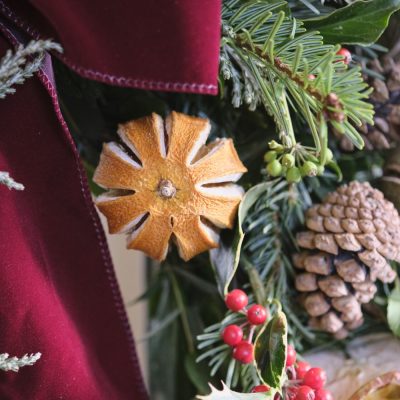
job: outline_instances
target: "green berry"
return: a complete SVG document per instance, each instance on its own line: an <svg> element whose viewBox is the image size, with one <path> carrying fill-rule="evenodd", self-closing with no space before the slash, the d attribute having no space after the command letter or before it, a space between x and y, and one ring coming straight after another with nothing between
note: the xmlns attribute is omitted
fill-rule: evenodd
<svg viewBox="0 0 400 400"><path fill-rule="evenodd" d="M301 168L301 172L303 175L304 176L316 176L318 173L318 169L319 165L317 166L314 162L310 161L306 161L302 166Z"/></svg>
<svg viewBox="0 0 400 400"><path fill-rule="evenodd" d="M274 140L273 140L268 143L269 147L271 150L275 150L277 152L282 152L284 149L284 147L280 144Z"/></svg>
<svg viewBox="0 0 400 400"><path fill-rule="evenodd" d="M273 160L273 161L267 164L267 171L271 176L276 177L280 176L282 172L282 167L281 163L277 160Z"/></svg>
<svg viewBox="0 0 400 400"><path fill-rule="evenodd" d="M286 178L289 183L296 183L301 181L301 173L299 168L297 167L292 167L288 169L286 174Z"/></svg>
<svg viewBox="0 0 400 400"><path fill-rule="evenodd" d="M333 159L333 155L332 151L328 148L326 151L326 163L328 163L332 161Z"/></svg>
<svg viewBox="0 0 400 400"><path fill-rule="evenodd" d="M265 153L264 157L264 161L268 163L275 160L277 157L277 152L275 151L267 151L269 152Z"/></svg>
<svg viewBox="0 0 400 400"><path fill-rule="evenodd" d="M320 165L318 165L317 168L317 175L323 175L325 168L324 166Z"/></svg>
<svg viewBox="0 0 400 400"><path fill-rule="evenodd" d="M295 157L291 154L285 154L282 158L282 165L285 167L290 168L294 166L295 164Z"/></svg>
<svg viewBox="0 0 400 400"><path fill-rule="evenodd" d="M268 144L271 149L274 149L278 147L279 145L279 143L274 140L273 140L268 143Z"/></svg>

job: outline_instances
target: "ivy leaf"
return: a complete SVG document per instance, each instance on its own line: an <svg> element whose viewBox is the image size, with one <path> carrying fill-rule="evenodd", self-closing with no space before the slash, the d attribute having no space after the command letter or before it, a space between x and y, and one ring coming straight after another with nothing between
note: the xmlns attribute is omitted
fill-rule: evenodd
<svg viewBox="0 0 400 400"><path fill-rule="evenodd" d="M400 337L400 280L397 279L395 287L390 294L388 300L387 316L388 320L389 326L393 333L398 337Z"/></svg>
<svg viewBox="0 0 400 400"><path fill-rule="evenodd" d="M381 35L387 26L391 15L393 13L400 8L400 0L371 0L367 1L357 1L345 7L339 9L327 15L303 21L307 30L316 30L320 32L324 39L324 43L335 44L357 44L366 46L374 43Z"/></svg>
<svg viewBox="0 0 400 400"><path fill-rule="evenodd" d="M259 333L255 341L255 360L259 377L263 381L271 387L279 390L281 389L285 373L286 356L287 348L287 322L285 314L282 312L278 312L270 321L267 325L266 328Z"/></svg>
<svg viewBox="0 0 400 400"><path fill-rule="evenodd" d="M272 182L265 182L252 187L244 196L238 210L238 219L236 231L233 238L228 236L230 235L229 231L223 232L221 239L219 248L210 250L210 259L215 272L218 288L222 296L225 296L228 290L229 285L235 273L239 263L240 253L244 237L244 234L242 225L250 208L252 207L263 192L267 191Z"/></svg>
<svg viewBox="0 0 400 400"><path fill-rule="evenodd" d="M276 391L272 391L265 393L241 393L235 392L231 390L222 382L223 388L221 391L210 385L211 391L210 395L202 396L197 396L197 399L202 400L265 400L272 399Z"/></svg>

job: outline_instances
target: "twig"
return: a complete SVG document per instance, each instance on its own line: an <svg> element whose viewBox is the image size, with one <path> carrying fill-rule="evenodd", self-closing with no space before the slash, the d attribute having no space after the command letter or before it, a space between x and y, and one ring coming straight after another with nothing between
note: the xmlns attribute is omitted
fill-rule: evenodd
<svg viewBox="0 0 400 400"><path fill-rule="evenodd" d="M280 72L284 74L298 85L311 96L317 99L323 106L324 112L332 119L338 122L343 122L344 119L343 106L338 97L335 93L330 93L326 96L316 88L308 84L308 79L292 71L289 65L283 62L280 58L276 56L271 60L267 53L264 53L261 48L252 44L247 42L245 38L236 35L236 42L241 48L249 52L248 56L254 53L261 59L275 66ZM335 108L334 112L330 109Z"/></svg>

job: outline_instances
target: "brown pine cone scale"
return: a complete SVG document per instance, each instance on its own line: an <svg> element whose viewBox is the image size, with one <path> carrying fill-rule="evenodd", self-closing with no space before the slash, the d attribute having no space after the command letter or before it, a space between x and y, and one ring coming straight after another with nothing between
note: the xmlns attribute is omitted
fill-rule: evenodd
<svg viewBox="0 0 400 400"><path fill-rule="evenodd" d="M374 107L375 114L373 126L365 124L358 128L359 131L364 140L366 150L377 150L388 149L395 144L400 142L400 62L395 60L386 54L381 60L375 59L370 62L368 66L369 69L378 73L384 80L370 76L366 76L365 78L369 85L373 87L374 91L370 97L370 101ZM342 135L338 134L340 138L340 147L345 151L354 151L354 145L348 138Z"/></svg>
<svg viewBox="0 0 400 400"><path fill-rule="evenodd" d="M396 276L388 261L392 260L400 261L400 217L393 204L386 200L380 191L371 187L369 183L352 182L348 185L343 185L334 192L329 194L321 204L312 206L306 213L306 225L309 230L298 233L297 240L298 246L304 249L293 257L293 264L299 271L295 281L296 290L303 293L303 305L310 317L310 325L333 334L339 338L345 337L349 330L355 329L363 323L361 304L371 302L377 290L375 282L379 280L386 283L393 282Z"/></svg>

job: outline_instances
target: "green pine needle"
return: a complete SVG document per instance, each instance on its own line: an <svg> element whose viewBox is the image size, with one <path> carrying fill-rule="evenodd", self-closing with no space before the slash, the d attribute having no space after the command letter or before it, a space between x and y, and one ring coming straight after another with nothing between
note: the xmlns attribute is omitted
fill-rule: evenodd
<svg viewBox="0 0 400 400"><path fill-rule="evenodd" d="M348 68L336 54L338 47L324 44L322 36L317 32L308 32L301 22L290 16L285 1L270 1L262 0L245 2L238 0L227 0L223 7L223 36L221 47L221 80L232 80L232 103L237 107L245 103L253 110L261 103L274 119L283 144L289 148L296 144L295 132L292 132L292 115L300 113L308 125L313 138L317 156L321 149L321 143L326 143L320 136L322 115L324 124L329 123L348 137L359 148L363 148L363 143L355 128L363 122L373 123L373 107L366 101L370 93L368 86L363 80L359 68ZM289 113L287 109L288 103L292 105Z"/></svg>

